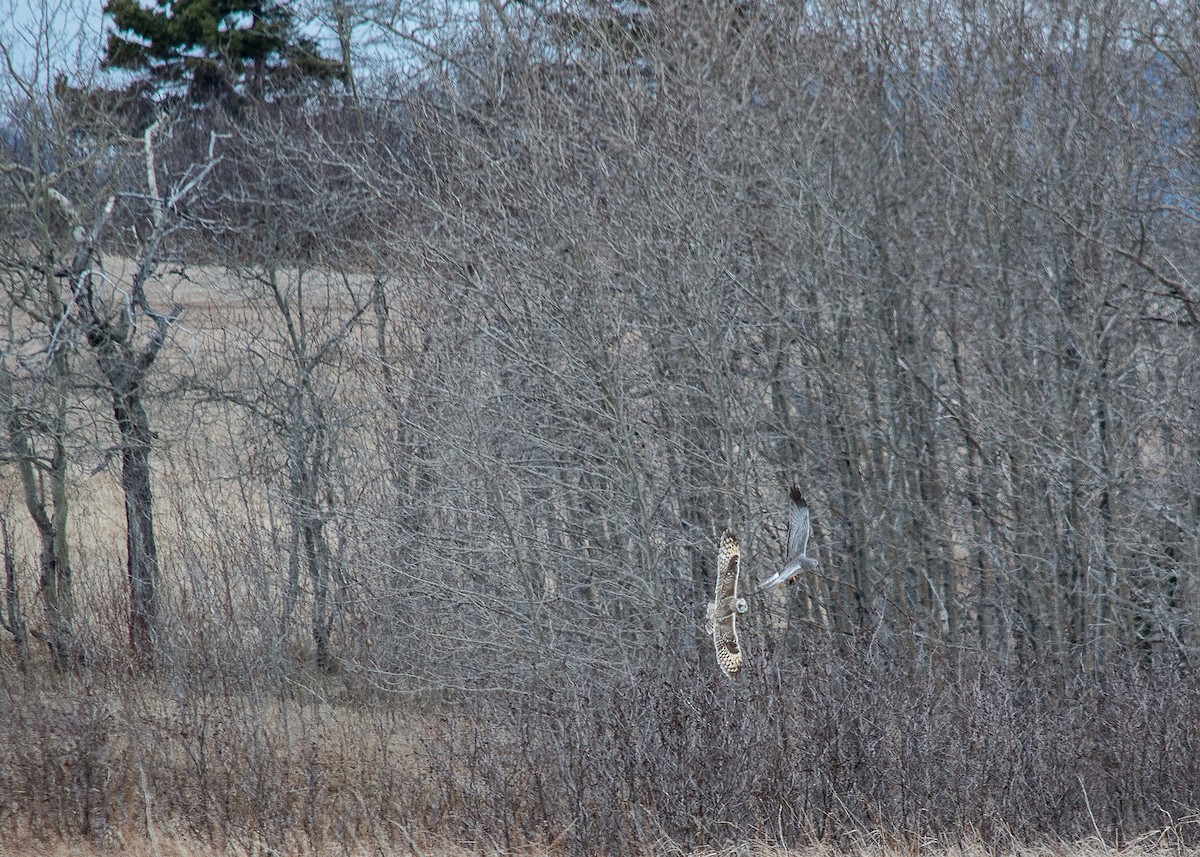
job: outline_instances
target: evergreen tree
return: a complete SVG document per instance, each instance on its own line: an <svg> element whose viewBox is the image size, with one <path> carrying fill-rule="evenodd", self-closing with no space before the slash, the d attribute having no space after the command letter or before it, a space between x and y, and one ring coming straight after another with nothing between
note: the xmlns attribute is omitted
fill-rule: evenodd
<svg viewBox="0 0 1200 857"><path fill-rule="evenodd" d="M104 9L118 30L109 36L104 66L141 72L160 92L183 89L194 103L235 100L242 96L260 99L294 90L305 82L328 80L342 75L341 63L322 56L314 40L299 36L289 4L272 0L157 0L153 7L145 7L137 0L108 0Z"/></svg>

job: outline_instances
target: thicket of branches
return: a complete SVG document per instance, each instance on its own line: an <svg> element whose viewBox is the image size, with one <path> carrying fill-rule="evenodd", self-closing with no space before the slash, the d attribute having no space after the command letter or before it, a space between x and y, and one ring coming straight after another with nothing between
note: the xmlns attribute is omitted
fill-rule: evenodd
<svg viewBox="0 0 1200 857"><path fill-rule="evenodd" d="M41 648L81 699L134 649L142 691L120 686L94 722L226 721L215 695L346 695L377 719L386 705L421 713L384 731L432 730L425 760L387 761L389 738L345 753L397 776L372 805L349 809L315 786L313 803L271 803L279 837L302 814L318 839L323 818L407 817L402 826L513 846L559 836L584 851L661 838L701 845L744 836L816 838L877 824L918 834L1127 835L1186 817L1200 786L1193 735L1200 534L1200 290L1196 276L1200 19L1183 6L1135 1L985 4L656 4L491 10L461 37L437 46L438 63L408 80L347 74L347 94L305 92L256 106L138 118L115 96L9 67L0 193L0 274L7 341L0 359L8 659L37 671ZM743 625L748 687L722 689L701 621L720 529L741 533L751 580L781 560L786 486L795 479L811 501L820 570L757 602ZM182 737L191 767L171 768L168 729L128 770L150 772L75 812L105 819L140 793L168 818L224 817L172 779L209 775L206 744L275 747L270 728L250 737L203 729ZM73 525L106 470L119 478L127 539L114 560ZM76 774L47 758L0 761L0 778L32 795ZM14 742L45 718L9 673L0 688ZM229 829L275 835L227 805ZM4 810L24 819L50 816L32 799ZM231 768L220 792L250 789ZM309 773L338 767L314 754Z"/></svg>

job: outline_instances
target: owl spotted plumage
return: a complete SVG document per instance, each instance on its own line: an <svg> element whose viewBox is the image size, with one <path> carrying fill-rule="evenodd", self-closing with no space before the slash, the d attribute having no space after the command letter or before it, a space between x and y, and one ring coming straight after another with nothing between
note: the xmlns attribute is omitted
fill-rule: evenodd
<svg viewBox="0 0 1200 857"><path fill-rule="evenodd" d="M708 605L706 616L708 633L713 637L718 664L723 672L730 678L734 678L742 667L743 658L739 643L736 625L737 616L747 611L747 601L738 595L740 568L740 549L738 541L732 530L726 529L721 539L718 556L715 593L713 601Z"/></svg>

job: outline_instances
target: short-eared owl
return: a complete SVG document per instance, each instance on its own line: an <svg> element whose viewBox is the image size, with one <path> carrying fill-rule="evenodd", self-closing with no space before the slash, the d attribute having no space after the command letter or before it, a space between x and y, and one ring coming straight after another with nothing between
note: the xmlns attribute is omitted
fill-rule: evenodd
<svg viewBox="0 0 1200 857"><path fill-rule="evenodd" d="M735 677L742 666L743 658L738 639L736 624L737 615L746 613L747 601L738 595L738 587L740 571L740 550L738 540L731 529L726 529L721 539L718 555L715 594L713 601L708 605L706 617L708 630L714 641L718 665L729 678Z"/></svg>

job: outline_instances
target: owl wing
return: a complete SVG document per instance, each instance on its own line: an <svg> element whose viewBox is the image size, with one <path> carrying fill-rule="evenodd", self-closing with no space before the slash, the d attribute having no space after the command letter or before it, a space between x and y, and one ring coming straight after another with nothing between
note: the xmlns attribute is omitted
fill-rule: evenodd
<svg viewBox="0 0 1200 857"><path fill-rule="evenodd" d="M736 623L737 613L731 607L737 597L740 568L740 546L732 530L727 529L722 536L718 557L715 605L719 611L712 624L712 632L718 663L722 671L730 678L735 677L742 665L743 658L737 634Z"/></svg>
<svg viewBox="0 0 1200 857"><path fill-rule="evenodd" d="M721 603L737 597L740 569L740 546L737 538L732 529L726 529L722 535L718 555L715 601Z"/></svg>

